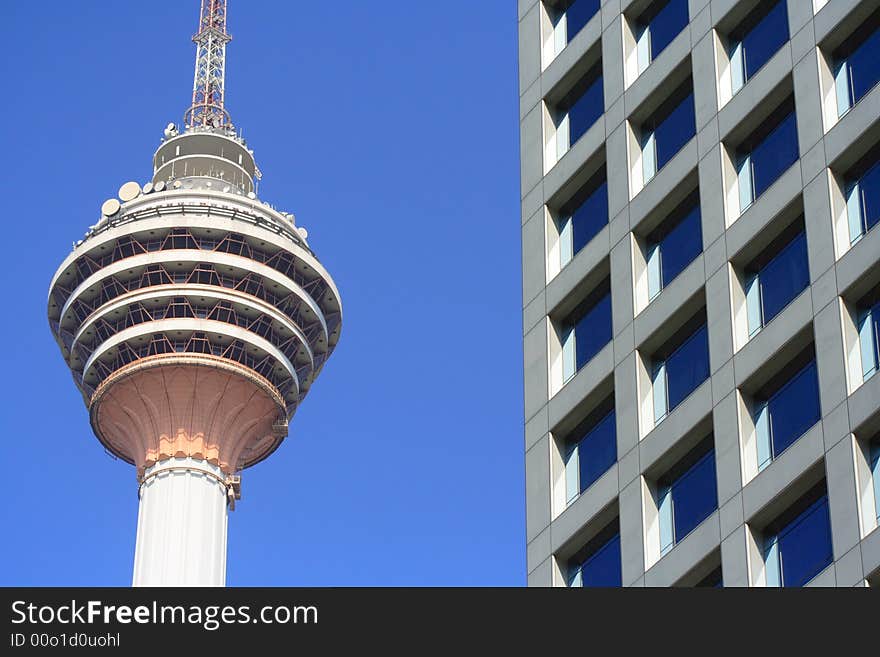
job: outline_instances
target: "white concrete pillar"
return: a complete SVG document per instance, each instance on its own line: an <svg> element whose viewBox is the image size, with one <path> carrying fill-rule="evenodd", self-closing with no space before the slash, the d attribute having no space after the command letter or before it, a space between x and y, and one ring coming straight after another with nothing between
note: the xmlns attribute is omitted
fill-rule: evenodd
<svg viewBox="0 0 880 657"><path fill-rule="evenodd" d="M228 488L225 475L220 468L205 461L186 457L161 461L146 469L139 493L139 510L134 565L133 586L225 586L226 573Z"/></svg>

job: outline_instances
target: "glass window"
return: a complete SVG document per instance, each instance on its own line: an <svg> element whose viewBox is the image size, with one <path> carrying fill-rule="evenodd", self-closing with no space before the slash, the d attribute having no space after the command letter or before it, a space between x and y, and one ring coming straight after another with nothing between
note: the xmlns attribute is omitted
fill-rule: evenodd
<svg viewBox="0 0 880 657"><path fill-rule="evenodd" d="M758 71L789 39L788 20L785 0L779 0L768 9L764 3L759 4L755 11L747 17L737 31L732 35L733 45L730 53L733 91L734 93Z"/></svg>
<svg viewBox="0 0 880 657"><path fill-rule="evenodd" d="M653 298L685 269L702 251L701 219L698 193L695 193L672 214L671 222L663 226L651 236L647 255L649 298Z"/></svg>
<svg viewBox="0 0 880 657"><path fill-rule="evenodd" d="M612 334L611 301L610 291L607 287L599 298L579 312L575 321L573 331L575 338L575 370L578 370L591 360L611 340Z"/></svg>
<svg viewBox="0 0 880 657"><path fill-rule="evenodd" d="M877 161L856 179L848 183L846 191L847 211L851 244L856 242L880 221L880 161Z"/></svg>
<svg viewBox="0 0 880 657"><path fill-rule="evenodd" d="M566 462L566 479L567 503L571 502L581 493L586 490L608 470L617 460L615 415L613 410L606 412L603 404L603 409L589 418L574 431L570 439L570 446Z"/></svg>
<svg viewBox="0 0 880 657"><path fill-rule="evenodd" d="M785 171L797 160L799 155L796 126L795 114L793 110L784 117L766 137L754 147L751 153L753 200L758 197Z"/></svg>
<svg viewBox="0 0 880 657"><path fill-rule="evenodd" d="M759 258L759 269L752 274L747 271L746 294L746 302L748 307L749 333L753 335L770 321L809 285L809 274L806 235L801 229L782 249L766 262L760 263L765 258Z"/></svg>
<svg viewBox="0 0 880 657"><path fill-rule="evenodd" d="M876 56L880 49L880 12L876 12L863 23L834 55L837 65L835 73L835 80L837 89L838 115L842 116L874 87L880 79L880 59Z"/></svg>
<svg viewBox="0 0 880 657"><path fill-rule="evenodd" d="M666 359L668 398L669 410L673 409L704 381L708 378L709 372L708 343L708 334L704 323L672 354Z"/></svg>
<svg viewBox="0 0 880 657"><path fill-rule="evenodd" d="M580 80L559 105L559 111L567 117L569 137L568 144L573 145L579 140L604 112L604 101L601 68L597 66Z"/></svg>
<svg viewBox="0 0 880 657"><path fill-rule="evenodd" d="M650 61L654 60L674 39L687 25L689 21L687 0L668 0L664 2L660 0L654 4L649 13L644 16L641 22L647 23L643 33L647 33L650 56Z"/></svg>
<svg viewBox="0 0 880 657"><path fill-rule="evenodd" d="M816 364L813 358L789 380L763 401L760 396L756 399L756 409L755 422L758 441L758 458L759 468L765 467L772 459L776 458L816 423L821 417Z"/></svg>
<svg viewBox="0 0 880 657"><path fill-rule="evenodd" d="M880 302L876 302L872 305L859 311L857 326L859 334L860 351L862 366L862 380L866 381L875 374L880 366Z"/></svg>
<svg viewBox="0 0 880 657"><path fill-rule="evenodd" d="M692 82L688 81L675 91L667 102L662 105L657 112L642 125L643 175L645 184L695 135L695 114L693 93L691 87Z"/></svg>
<svg viewBox="0 0 880 657"><path fill-rule="evenodd" d="M717 500L715 454L710 440L699 447L690 454L659 482L659 512L661 547L661 555L681 540L717 509Z"/></svg>
<svg viewBox="0 0 880 657"><path fill-rule="evenodd" d="M870 462L873 482L873 486L875 506L875 512L880 522L880 440L876 440L872 445L870 454L871 458Z"/></svg>
<svg viewBox="0 0 880 657"><path fill-rule="evenodd" d="M574 0L569 3L565 10L565 14L567 23L567 41L570 42L599 10L600 6L600 0Z"/></svg>
<svg viewBox="0 0 880 657"><path fill-rule="evenodd" d="M822 486L821 495L802 510L794 517L781 522L777 533L771 534L765 539L765 560L768 586L801 587L832 563L833 556L831 532L827 495ZM814 498L816 494L810 493L807 499ZM793 515L787 511L786 516Z"/></svg>
<svg viewBox="0 0 880 657"><path fill-rule="evenodd" d="M561 244L560 253L560 266L564 266L599 233L608 222L608 206L607 185L604 166L599 177L595 178L586 184L578 193L561 211L562 218L559 224L560 240Z"/></svg>
<svg viewBox="0 0 880 657"><path fill-rule="evenodd" d="M618 587L622 586L620 539L618 523L616 521L591 540L569 563L569 586L576 587Z"/></svg>

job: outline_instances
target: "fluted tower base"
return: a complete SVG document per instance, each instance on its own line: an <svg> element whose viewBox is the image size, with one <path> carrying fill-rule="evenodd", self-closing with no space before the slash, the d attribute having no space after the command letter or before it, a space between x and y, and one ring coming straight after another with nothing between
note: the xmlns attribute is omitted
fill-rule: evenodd
<svg viewBox="0 0 880 657"><path fill-rule="evenodd" d="M228 491L226 476L218 466L192 458L173 458L156 464L146 470L139 492L139 510L134 565L133 586L224 586L226 578L227 515Z"/></svg>

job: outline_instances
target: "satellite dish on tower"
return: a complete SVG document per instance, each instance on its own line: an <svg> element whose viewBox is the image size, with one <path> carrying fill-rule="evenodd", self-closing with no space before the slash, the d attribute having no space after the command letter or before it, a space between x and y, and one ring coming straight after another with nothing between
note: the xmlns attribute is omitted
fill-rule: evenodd
<svg viewBox="0 0 880 657"><path fill-rule="evenodd" d="M147 182L143 187L143 194L147 194L151 193L154 189L153 183L151 182Z"/></svg>
<svg viewBox="0 0 880 657"><path fill-rule="evenodd" d="M114 215L118 212L120 208L120 204L119 200L114 198L106 200L102 205L101 208L102 215L109 217Z"/></svg>
<svg viewBox="0 0 880 657"><path fill-rule="evenodd" d="M139 196L141 192L141 188L138 183L132 181L124 184L119 188L118 195L123 202L127 202L133 200Z"/></svg>
<svg viewBox="0 0 880 657"><path fill-rule="evenodd" d="M164 191L166 187L165 182L160 180L161 181L156 182L153 188L155 192L160 192Z"/></svg>

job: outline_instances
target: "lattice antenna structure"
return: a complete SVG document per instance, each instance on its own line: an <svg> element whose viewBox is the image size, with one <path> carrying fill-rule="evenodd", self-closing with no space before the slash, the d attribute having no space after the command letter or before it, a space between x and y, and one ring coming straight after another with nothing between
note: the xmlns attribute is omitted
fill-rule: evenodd
<svg viewBox="0 0 880 657"><path fill-rule="evenodd" d="M230 123L230 117L224 106L226 46L232 38L227 32L227 0L202 0L198 33L192 38L197 47L192 104L185 114L184 121L187 128L203 127L212 128L221 128Z"/></svg>

